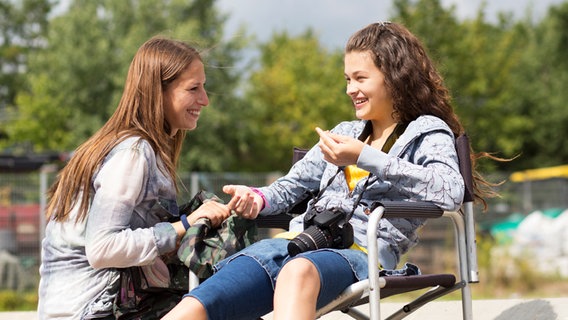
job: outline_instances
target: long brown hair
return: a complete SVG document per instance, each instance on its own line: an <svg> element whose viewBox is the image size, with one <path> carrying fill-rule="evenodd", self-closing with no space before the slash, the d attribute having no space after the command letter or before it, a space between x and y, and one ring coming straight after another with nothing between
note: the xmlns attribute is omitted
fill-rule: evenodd
<svg viewBox="0 0 568 320"><path fill-rule="evenodd" d="M183 42L158 36L146 41L138 50L133 59L129 68L123 93L117 108L114 113L100 129L77 149L67 165L63 168L48 192L49 201L45 215L59 221L67 220L72 209L80 201L77 222L86 219L90 201L89 195L94 174L111 149L126 138L136 136L146 140L152 147L156 155L162 159L164 174L169 175L177 188L176 168L185 134L185 130L178 130L174 136L170 136L170 125L165 121L163 102L163 93L168 84L177 78L196 59L202 61L199 52L191 46Z"/></svg>
<svg viewBox="0 0 568 320"><path fill-rule="evenodd" d="M394 115L399 122L407 124L422 115L433 115L446 122L456 137L464 133L464 128L453 109L450 93L437 69L427 53L421 41L406 28L400 24L388 22L379 22L368 25L351 36L345 47L345 53L356 52L370 52L375 64L385 77L385 85L393 100ZM498 196L492 189L496 185L485 180L476 169L476 160L483 157L487 157L497 160L503 160L484 152L476 154L472 152L471 157L474 180L474 193L475 199L487 207L486 198Z"/></svg>

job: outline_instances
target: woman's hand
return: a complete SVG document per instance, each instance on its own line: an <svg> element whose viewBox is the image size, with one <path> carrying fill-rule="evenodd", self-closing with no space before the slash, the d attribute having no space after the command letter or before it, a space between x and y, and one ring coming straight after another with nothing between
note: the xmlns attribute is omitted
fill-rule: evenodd
<svg viewBox="0 0 568 320"><path fill-rule="evenodd" d="M216 227L221 225L223 221L229 217L231 210L224 204L216 201L210 200L205 202L188 216L187 215L187 220L190 226L194 224L198 219L203 218L208 218L211 222L212 227ZM173 226L180 240L184 235L185 235L186 231L184 226L181 221L177 221L172 223L172 227Z"/></svg>
<svg viewBox="0 0 568 320"><path fill-rule="evenodd" d="M338 166L345 166L355 164L364 146L363 142L354 138L335 134L328 131L324 131L317 126L316 131L320 137L319 146L324 156L325 160Z"/></svg>
<svg viewBox="0 0 568 320"><path fill-rule="evenodd" d="M187 218L190 225L193 225L198 219L203 218L209 218L213 227L219 226L224 220L228 218L230 214L230 210L228 206L224 204L220 203L216 201L211 200L205 202L197 209L190 214Z"/></svg>
<svg viewBox="0 0 568 320"><path fill-rule="evenodd" d="M249 219L255 219L258 215L264 203L264 201L262 197L251 189L250 187L242 185L227 185L223 187L223 192L224 192L232 196L232 197L227 206L238 215L244 218Z"/></svg>

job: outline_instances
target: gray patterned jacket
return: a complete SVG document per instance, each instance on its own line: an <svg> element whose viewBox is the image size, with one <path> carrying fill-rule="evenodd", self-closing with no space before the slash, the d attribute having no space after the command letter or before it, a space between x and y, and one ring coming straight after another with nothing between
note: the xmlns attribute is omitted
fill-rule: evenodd
<svg viewBox="0 0 568 320"><path fill-rule="evenodd" d="M394 144L388 154L366 145L358 158L357 166L372 173L370 183L350 221L354 229L356 243L363 247L367 246L366 233L368 217L364 212L374 201L387 200L430 201L446 211L456 209L462 202L464 191L464 183L459 171L458 161L453 134L445 122L435 116L422 116L409 124L405 131ZM286 212L296 203L323 188L338 170L337 166L325 161L317 144L309 150L305 157L294 165L287 174L266 187L258 188L267 199L265 208L261 211L261 215L268 215ZM380 261L386 269L395 268L404 253L418 242L416 230L425 223L425 219L414 219L394 218L381 220L377 234ZM352 192L349 191L344 174L339 174L317 202L315 207L339 207L348 212L352 210L354 202L362 191L366 178L360 181ZM358 137L364 128L366 121L341 122L331 131L337 134ZM301 231L303 227L303 215L293 219L290 224L290 231Z"/></svg>

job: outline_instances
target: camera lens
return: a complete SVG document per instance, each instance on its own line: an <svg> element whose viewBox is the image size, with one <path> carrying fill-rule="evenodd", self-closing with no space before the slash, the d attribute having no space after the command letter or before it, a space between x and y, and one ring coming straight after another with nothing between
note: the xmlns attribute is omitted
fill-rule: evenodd
<svg viewBox="0 0 568 320"><path fill-rule="evenodd" d="M316 226L310 226L305 230L297 236L290 241L287 247L290 256L294 256L302 252L323 248L331 247L332 244L330 234Z"/></svg>

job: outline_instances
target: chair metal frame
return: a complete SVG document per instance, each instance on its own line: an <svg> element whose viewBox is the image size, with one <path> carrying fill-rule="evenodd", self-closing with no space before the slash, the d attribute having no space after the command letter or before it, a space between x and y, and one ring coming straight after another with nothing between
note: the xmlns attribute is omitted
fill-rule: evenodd
<svg viewBox="0 0 568 320"><path fill-rule="evenodd" d="M472 203L467 203L462 206L462 210L449 212L443 212L442 216L452 219L455 229L456 243L458 259L458 270L460 277L459 281L450 286L443 286L434 278L424 286L432 288L385 319L402 319L426 304L457 289L461 289L463 320L473 320L472 301L470 284L478 282L477 257L474 237L468 236L471 224L467 222L469 214L472 210ZM369 278L358 282L350 286L332 302L317 311L318 318L332 311L340 310L355 319L366 319L377 320L381 319L380 305L381 289L387 287L389 280L412 282L415 276L401 277L380 277L378 268L376 267L379 263L376 245L376 236L374 232L368 232L368 256ZM388 213L389 205L397 205L393 203L386 203L373 211L370 216L368 230L375 230L381 218L400 217L401 215ZM369 316L362 314L359 310L351 307L360 305L361 301L369 303ZM401 291L404 292L419 290L422 285L418 285L419 288ZM436 211L436 207L427 209L428 210Z"/></svg>
<svg viewBox="0 0 568 320"><path fill-rule="evenodd" d="M424 203L400 201L383 202L370 214L367 231L369 278L358 282L349 287L333 301L317 311L317 318L332 311L340 310L355 319L377 320L381 319L380 301L383 296L382 291L386 291L384 296L390 296L388 290L395 290L394 294L428 288L432 288L384 319L392 320L404 318L429 302L461 288L462 316L464 320L473 320L472 297L470 284L479 282L473 200L473 180L470 156L470 146L468 136L464 134L456 138L456 149L458 153L460 168L465 184L465 190L463 203L457 211L444 211L430 203ZM380 218L399 217L411 218L415 217L428 218L447 217L453 222L456 245L459 280L448 283L452 275L411 276L405 277L380 277L378 268L379 262L376 237L376 232ZM369 306L369 317L353 307L367 302ZM412 282L416 279L417 284L413 287ZM393 286L388 284L394 282Z"/></svg>

